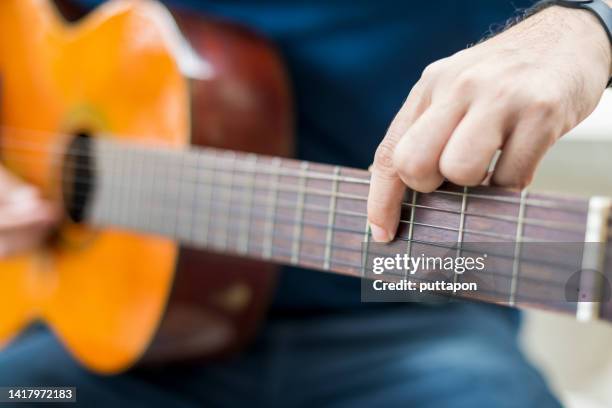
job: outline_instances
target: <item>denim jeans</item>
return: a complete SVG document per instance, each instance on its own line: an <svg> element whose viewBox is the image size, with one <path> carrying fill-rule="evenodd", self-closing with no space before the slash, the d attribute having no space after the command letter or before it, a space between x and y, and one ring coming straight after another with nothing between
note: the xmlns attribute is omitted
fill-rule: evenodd
<svg viewBox="0 0 612 408"><path fill-rule="evenodd" d="M544 408L560 406L540 374L526 361L517 344L518 319L515 312L493 306L454 302L439 306L405 305L375 308L352 312L289 319L277 317L269 320L254 343L240 355L224 361L210 364L150 369L135 369L119 376L105 377L90 374L73 362L61 346L47 330L40 330L25 336L0 354L0 385L60 385L77 387L77 402L85 406L244 407L442 407L465 408L491 407Z"/></svg>

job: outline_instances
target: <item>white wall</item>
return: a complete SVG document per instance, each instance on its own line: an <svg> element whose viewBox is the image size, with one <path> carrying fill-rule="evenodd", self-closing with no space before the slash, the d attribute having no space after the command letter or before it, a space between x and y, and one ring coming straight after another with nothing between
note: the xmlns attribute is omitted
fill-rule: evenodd
<svg viewBox="0 0 612 408"><path fill-rule="evenodd" d="M524 347L528 355L546 374L551 384L568 407L583 408L612 407L612 324L598 322L585 324L576 322L573 318L542 312L528 312L526 316L526 322L522 335ZM538 171L531 190L560 192L583 195L612 195L612 92L608 90L595 112L591 116L564 138L548 153Z"/></svg>

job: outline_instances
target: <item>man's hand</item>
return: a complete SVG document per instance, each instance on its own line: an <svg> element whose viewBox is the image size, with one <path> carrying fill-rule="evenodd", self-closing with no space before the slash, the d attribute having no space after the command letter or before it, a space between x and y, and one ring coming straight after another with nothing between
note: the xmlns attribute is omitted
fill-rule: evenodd
<svg viewBox="0 0 612 408"><path fill-rule="evenodd" d="M594 110L612 73L612 48L603 28L589 12L552 6L495 37L428 66L393 121L375 156L368 205L368 215L374 240L385 242L393 238L397 228L405 185L420 192L432 192L446 179L459 185L474 186L483 182L496 151L502 151L492 176L492 182L497 185L520 188L530 183L538 163L548 148L562 135L574 127Z"/></svg>
<svg viewBox="0 0 612 408"><path fill-rule="evenodd" d="M41 198L36 189L25 184L0 167L0 260L10 255L36 246L47 236L51 228L59 220L59 213L53 205Z"/></svg>

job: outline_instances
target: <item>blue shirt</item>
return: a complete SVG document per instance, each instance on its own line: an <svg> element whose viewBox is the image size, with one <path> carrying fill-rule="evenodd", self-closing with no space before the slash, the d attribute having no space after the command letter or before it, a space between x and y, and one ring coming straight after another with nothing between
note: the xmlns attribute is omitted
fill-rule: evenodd
<svg viewBox="0 0 612 408"><path fill-rule="evenodd" d="M514 15L517 7L529 7L533 0L431 0L413 1L379 0L170 0L165 4L217 16L249 26L277 44L283 55L292 80L297 110L297 156L301 159L364 168L370 164L375 150L390 122L423 70L429 63L452 54L479 40L493 26L502 24ZM360 303L360 286L357 279L285 267L274 304L277 309L331 309L368 306ZM81 0L83 4L96 5L100 0Z"/></svg>

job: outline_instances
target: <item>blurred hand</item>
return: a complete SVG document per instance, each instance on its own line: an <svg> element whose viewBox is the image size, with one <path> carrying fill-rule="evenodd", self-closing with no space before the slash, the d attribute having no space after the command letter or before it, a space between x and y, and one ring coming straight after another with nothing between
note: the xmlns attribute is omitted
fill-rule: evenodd
<svg viewBox="0 0 612 408"><path fill-rule="evenodd" d="M35 188L23 183L0 166L0 259L24 250L32 248L40 244L47 236L53 226L59 220L59 212L52 204L42 199Z"/></svg>
<svg viewBox="0 0 612 408"><path fill-rule="evenodd" d="M446 179L459 185L472 186L480 184L486 176L494 155L500 148L502 152L492 175L492 184L521 188L530 182L538 163L548 148L562 135L574 127L594 110L612 73L612 48L605 32L594 16L585 11L551 7L531 17L493 38L428 66L396 116L375 154L368 205L368 215L374 240L385 242L393 238L397 228L405 186L421 192L432 192Z"/></svg>

